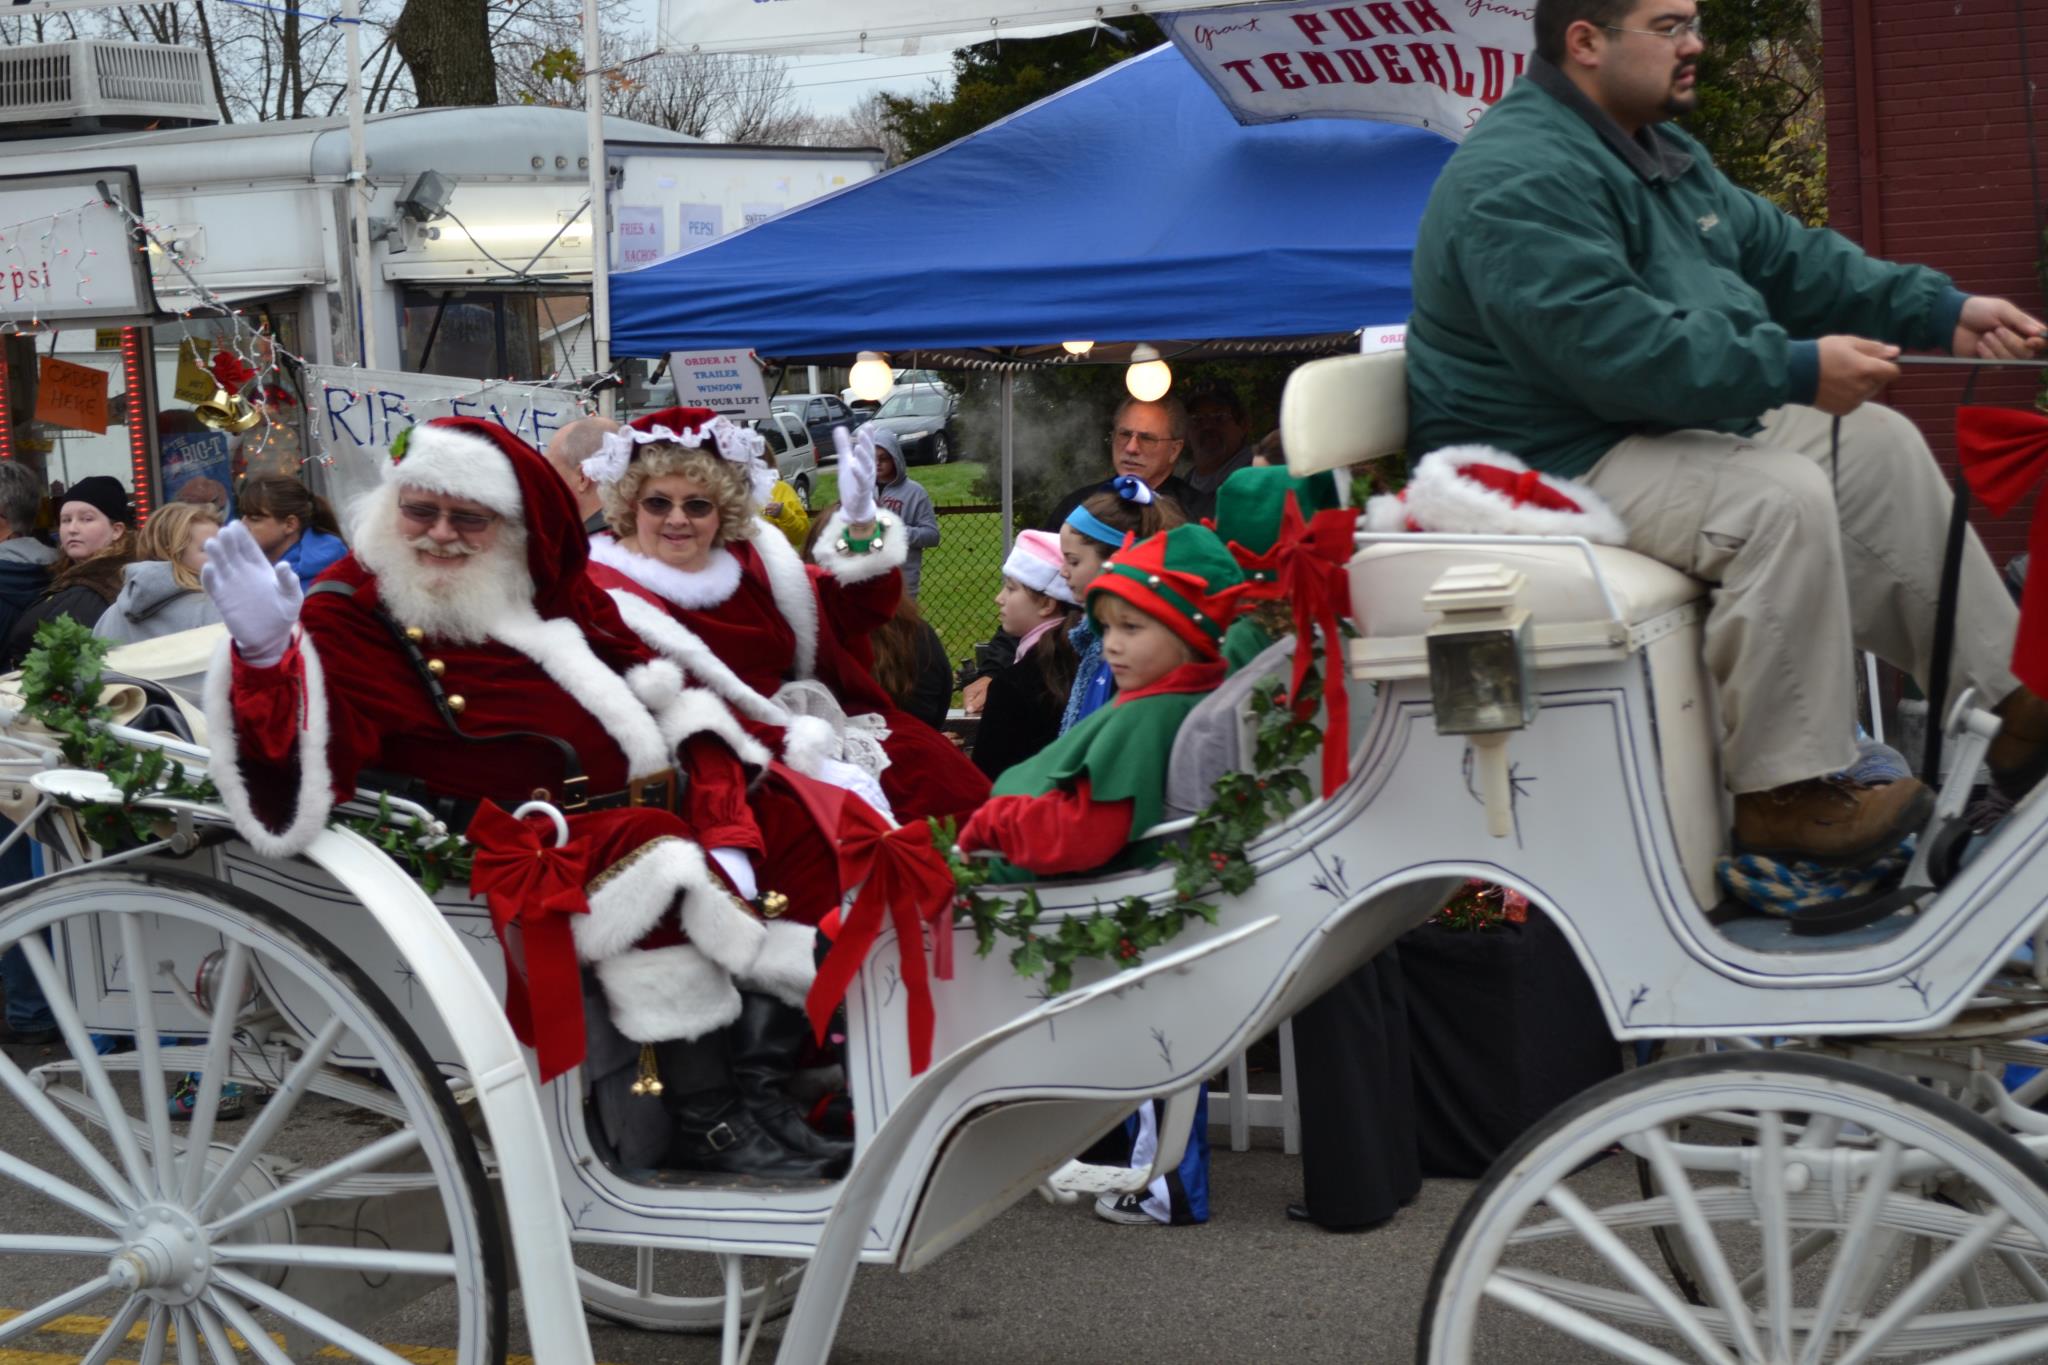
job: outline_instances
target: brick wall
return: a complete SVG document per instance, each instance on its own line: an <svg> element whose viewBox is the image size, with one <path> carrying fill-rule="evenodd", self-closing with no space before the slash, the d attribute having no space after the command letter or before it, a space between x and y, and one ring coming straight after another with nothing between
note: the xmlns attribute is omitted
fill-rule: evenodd
<svg viewBox="0 0 2048 1365"><path fill-rule="evenodd" d="M2048 8L2038 0L1822 0L1830 225L1887 259L1925 263L1950 274L1964 291L2002 294L2037 312L2045 307L2036 266L2039 255L2029 167L2027 103L2031 97L2044 181L2048 179L2048 42ZM1946 463L1953 456L1952 415L1965 383L1957 374L1909 375L1887 398L1919 424ZM2038 376L1999 374L1980 379L1975 397L1982 401L2026 405L2035 395ZM2023 548L2028 505L2002 522L1978 523L1997 562ZM2024 84L2018 6L2025 6L2026 57L2035 90Z"/></svg>

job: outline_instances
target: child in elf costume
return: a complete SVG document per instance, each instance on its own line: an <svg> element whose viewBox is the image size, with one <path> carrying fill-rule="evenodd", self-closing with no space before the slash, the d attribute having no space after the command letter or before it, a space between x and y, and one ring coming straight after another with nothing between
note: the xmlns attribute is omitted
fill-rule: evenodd
<svg viewBox="0 0 2048 1365"><path fill-rule="evenodd" d="M1132 839L1160 820L1173 739L1185 717L1225 676L1220 650L1243 576L1222 541L1207 527L1185 524L1116 553L1090 586L1087 601L1103 636L1103 658L1116 682L1116 696L1032 759L1006 771L958 837L962 849L997 851L1006 862L1002 875L1063 875L1144 863L1155 850ZM1184 1161L1141 1193L1098 1199L1095 1212L1108 1221L1143 1226L1198 1223L1208 1219L1206 1093L1198 1107ZM1158 1103L1149 1101L1134 1120L1132 1166L1149 1166L1157 1147Z"/></svg>
<svg viewBox="0 0 2048 1365"><path fill-rule="evenodd" d="M1391 946L1295 1015L1294 1030L1302 1125L1303 1201L1287 1207L1288 1217L1339 1232L1365 1231L1386 1222L1419 1191L1420 1175L1404 983L1395 946ZM1246 573L1240 614L1230 627L1222 650L1234 673L1275 642L1299 630L1294 658L1322 664L1324 685L1342 690L1341 665L1319 633L1350 614L1348 564L1356 513L1339 507L1330 475L1297 480L1283 468L1253 467L1232 473L1218 491L1216 528ZM1324 754L1343 760L1349 732L1348 704L1343 726L1329 713ZM1341 780L1342 766L1324 771L1326 792Z"/></svg>

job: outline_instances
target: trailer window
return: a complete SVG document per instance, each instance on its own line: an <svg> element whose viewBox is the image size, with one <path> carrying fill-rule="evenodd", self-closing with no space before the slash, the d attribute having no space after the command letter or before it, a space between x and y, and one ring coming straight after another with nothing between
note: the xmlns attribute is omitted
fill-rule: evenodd
<svg viewBox="0 0 2048 1365"><path fill-rule="evenodd" d="M503 291L407 290L404 301L405 370L478 380L500 378L530 381L544 378L536 295Z"/></svg>

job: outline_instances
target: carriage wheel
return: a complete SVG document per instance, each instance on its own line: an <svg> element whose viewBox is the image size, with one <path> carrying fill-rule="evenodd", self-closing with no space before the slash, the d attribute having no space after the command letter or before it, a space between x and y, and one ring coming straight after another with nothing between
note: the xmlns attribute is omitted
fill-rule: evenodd
<svg viewBox="0 0 2048 1365"><path fill-rule="evenodd" d="M664 1251L648 1247L579 1246L576 1250L580 1291L585 1308L595 1317L642 1330L691 1334L713 1334L724 1330L727 1312L720 1258L709 1253ZM752 1257L745 1259L740 1316L750 1322L761 1315L763 1296L768 1296L764 1322L783 1318L793 1306L806 1265Z"/></svg>
<svg viewBox="0 0 2048 1365"><path fill-rule="evenodd" d="M1945 1360L1966 1349L1972 1365L2039 1359L2048 1348L2048 1309L2031 1290L2048 1264L2048 1169L2012 1137L1942 1096L1898 1078L1831 1058L1783 1052L1702 1055L1658 1064L1602 1083L1554 1113L1498 1161L1463 1210L1436 1265L1417 1354L1425 1365L1486 1359L1614 1359L1661 1364L1678 1360L1806 1365L1910 1356ZM1693 1304L1672 1289L1658 1266L1658 1231L1685 1245L1706 1302ZM1640 1198L1626 1166L1586 1163L1617 1146L1656 1167L1659 1194Z"/></svg>
<svg viewBox="0 0 2048 1365"><path fill-rule="evenodd" d="M25 1072L0 1053L0 1100L23 1108L37 1133L25 1151L0 1152L0 1180L38 1198L48 1221L36 1235L0 1236L0 1268L33 1256L38 1275L60 1274L75 1286L0 1324L0 1347L65 1314L104 1312L111 1323L84 1358L196 1359L241 1360L236 1347L268 1365L334 1348L376 1365L403 1365L403 1358L360 1330L396 1303L427 1293L451 1294L459 1365L492 1365L504 1359L508 1285L503 1242L477 1150L448 1086L405 1021L364 974L315 933L240 889L180 872L106 872L28 884L0 904L0 947L20 944L60 1026L72 1059ZM167 1074L199 1073L189 1120L169 1118ZM267 1100L231 1119L220 1088L228 1080ZM133 1047L103 1057L96 1053L87 1031L124 1037ZM140 1326L139 1347L123 1339Z"/></svg>

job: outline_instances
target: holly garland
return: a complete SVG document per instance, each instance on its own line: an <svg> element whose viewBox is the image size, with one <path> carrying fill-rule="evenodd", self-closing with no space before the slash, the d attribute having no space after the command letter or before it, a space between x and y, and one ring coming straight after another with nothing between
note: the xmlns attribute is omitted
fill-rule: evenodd
<svg viewBox="0 0 2048 1365"><path fill-rule="evenodd" d="M1321 732L1301 716L1312 715L1321 692L1312 670L1293 709L1286 704L1284 687L1253 691L1249 702L1258 722L1253 772L1230 772L1213 784L1214 798L1183 837L1162 847L1160 862L1174 869L1174 896L1160 904L1134 894L1086 915L1070 915L1049 923L1034 888L1012 901L986 895L979 890L997 874L990 863L949 854L956 887L954 922L973 924L979 956L989 957L999 936L1016 941L1008 957L1020 977L1043 977L1050 995L1069 989L1076 962L1100 959L1123 969L1139 965L1146 952L1175 940L1193 917L1214 925L1221 908L1206 897L1217 890L1235 897L1250 889L1257 876L1244 851L1248 843L1313 796L1313 788L1300 767L1321 743ZM949 822L935 822L934 843L952 849L955 833Z"/></svg>
<svg viewBox="0 0 2048 1365"><path fill-rule="evenodd" d="M160 750L134 748L107 731L113 713L100 702L105 656L112 646L75 620L59 617L41 625L21 671L24 714L57 736L62 757L71 767L101 773L122 791L123 803L87 803L77 806L84 834L102 847L133 846L151 839L151 812L132 809L136 802L153 796L218 805L219 791L207 777L190 777L184 766ZM437 825L423 836L418 825L393 811L388 796L381 796L376 816L337 817L333 823L362 835L407 868L431 896L451 879L468 877L470 846Z"/></svg>

